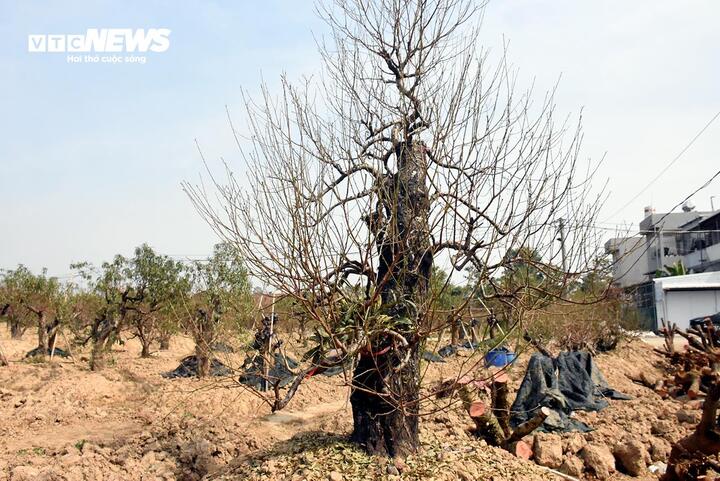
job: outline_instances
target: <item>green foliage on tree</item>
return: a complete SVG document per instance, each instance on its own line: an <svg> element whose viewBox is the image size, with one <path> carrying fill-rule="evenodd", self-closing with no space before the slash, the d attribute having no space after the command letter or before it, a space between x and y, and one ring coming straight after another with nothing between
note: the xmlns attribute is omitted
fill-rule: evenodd
<svg viewBox="0 0 720 481"><path fill-rule="evenodd" d="M3 271L0 283L0 312L8 324L10 329L12 338L17 339L21 338L31 323L27 310L23 308L22 303L24 296L25 279L33 274L24 266L20 265L17 269Z"/></svg>
<svg viewBox="0 0 720 481"><path fill-rule="evenodd" d="M196 354L198 361L198 376L203 377L209 374L212 345L220 339L240 330L252 312L251 288L248 271L235 249L230 244L219 244L214 247L213 255L205 261L195 261L188 267L191 286L191 296L186 306L186 314L184 318L185 329L193 336L196 346Z"/></svg>
<svg viewBox="0 0 720 481"><path fill-rule="evenodd" d="M593 269L582 277L580 281L573 289L574 296L577 300L592 301L605 297L612 285L613 279L611 261L606 255L595 259Z"/></svg>
<svg viewBox="0 0 720 481"><path fill-rule="evenodd" d="M13 270L5 271L3 275L4 309L11 324L11 331L21 332L32 323L36 324L38 339L38 347L42 353L47 352L49 347L50 323L54 322L55 326L59 322L58 314L62 308L63 298L61 285L57 278L48 276L46 268L42 270L40 274L34 274L26 267L21 265ZM16 323L14 328L12 323Z"/></svg>
<svg viewBox="0 0 720 481"><path fill-rule="evenodd" d="M93 354L92 367L98 369L102 367L104 355L118 338L121 331L127 329L140 340L142 347L141 357L149 357L151 344L165 332L174 332L174 316L171 311L174 306L182 302L190 287L190 282L182 264L156 252L146 243L135 249L133 257L127 258L121 255L116 255L111 262L104 262L98 270L88 263L80 263L73 266L87 282L90 290L96 297L85 297L85 307L91 309L94 305L95 311L87 339L93 339Z"/></svg>
<svg viewBox="0 0 720 481"><path fill-rule="evenodd" d="M134 256L127 260L124 271L132 302L130 308L129 323L134 334L140 341L142 345L141 357L150 357L150 344L159 339L165 333L174 331L174 317L171 310L183 300L190 288L190 282L184 270L183 264L168 257L157 253L146 243L135 249Z"/></svg>
<svg viewBox="0 0 720 481"><path fill-rule="evenodd" d="M449 278L447 272L437 266L433 266L430 281L430 288L429 298L434 300L433 306L437 310L448 310L459 307L464 305L471 290L466 286L461 286L453 283Z"/></svg>

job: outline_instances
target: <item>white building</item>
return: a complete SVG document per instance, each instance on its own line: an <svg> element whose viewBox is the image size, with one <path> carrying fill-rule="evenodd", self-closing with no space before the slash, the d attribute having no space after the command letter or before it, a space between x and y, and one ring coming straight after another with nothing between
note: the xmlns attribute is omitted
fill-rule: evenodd
<svg viewBox="0 0 720 481"><path fill-rule="evenodd" d="M664 277L654 279L654 286L658 328L662 319L676 324L679 329L687 329L689 325L689 319L708 316L720 312L720 272L707 272L709 273L692 274L680 276Z"/></svg>
<svg viewBox="0 0 720 481"><path fill-rule="evenodd" d="M623 288L634 287L651 281L664 267L681 261L689 273L720 271L720 211L708 212L698 212L689 207L685 207L683 212L664 214L656 214L646 208L646 216L639 224L639 234L631 237L612 238L605 243L605 250L613 257L613 275L615 286Z"/></svg>
<svg viewBox="0 0 720 481"><path fill-rule="evenodd" d="M612 238L605 243L605 251L612 256L613 284L622 290L633 299L627 305L634 309L645 329L653 329L657 327L662 316L656 309L658 305L657 291L653 284L658 272L680 261L690 274L720 271L720 211L706 212L698 212L690 205L683 205L683 211L664 214L655 214L651 208L646 208L644 218L639 225L639 232L636 236ZM682 299L691 299L693 295L682 295ZM702 313L697 316L708 315Z"/></svg>

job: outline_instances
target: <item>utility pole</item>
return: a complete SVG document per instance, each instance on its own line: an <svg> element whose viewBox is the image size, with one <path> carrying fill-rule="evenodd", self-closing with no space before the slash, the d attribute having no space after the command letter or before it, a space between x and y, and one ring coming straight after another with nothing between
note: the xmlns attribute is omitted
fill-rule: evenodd
<svg viewBox="0 0 720 481"><path fill-rule="evenodd" d="M558 233L559 237L557 239L561 245L562 266L564 274L568 272L567 261L567 256L565 242L566 238L565 237L565 226L563 218L558 218Z"/></svg>
<svg viewBox="0 0 720 481"><path fill-rule="evenodd" d="M659 251L659 256L660 264L658 270L663 270L665 265L665 254L663 234L663 230L662 226L661 226L658 232Z"/></svg>

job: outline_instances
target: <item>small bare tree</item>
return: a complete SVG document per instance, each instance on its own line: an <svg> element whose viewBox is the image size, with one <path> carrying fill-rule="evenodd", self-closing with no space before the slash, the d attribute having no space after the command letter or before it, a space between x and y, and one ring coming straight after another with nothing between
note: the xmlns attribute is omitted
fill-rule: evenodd
<svg viewBox="0 0 720 481"><path fill-rule="evenodd" d="M472 0L335 0L319 10L332 31L332 42L319 48L325 66L321 79L295 86L283 78L281 96L274 98L266 87L260 102L246 101L246 112L252 140L247 148L237 141L249 170L246 177L228 173L227 182L213 180L220 202L202 186L184 185L198 210L224 240L237 247L253 274L300 304L326 338L321 344L337 362L354 362L351 399L354 424L352 439L379 455L404 456L418 449L418 418L420 414L420 352L435 327L430 320L438 294L429 288L434 263L459 271L473 265L477 275L477 287L486 296L516 296L494 281L514 260L505 254L524 248L538 254L533 262L548 281L522 287L560 298L564 290L545 288L563 284L583 271L596 251L590 237L599 202L587 202L589 173L578 176L579 128L556 127L552 94L534 105L531 92L516 93L516 78L502 57L495 68L488 67L489 54L478 47L478 8ZM564 269L559 269L561 251L556 244L556 222L562 215L565 223ZM303 378L303 371L274 408L285 406Z"/></svg>

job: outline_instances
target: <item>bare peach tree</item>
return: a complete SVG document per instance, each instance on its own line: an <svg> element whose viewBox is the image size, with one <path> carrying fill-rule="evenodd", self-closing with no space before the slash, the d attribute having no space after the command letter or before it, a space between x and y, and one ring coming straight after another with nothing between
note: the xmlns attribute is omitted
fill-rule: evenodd
<svg viewBox="0 0 720 481"><path fill-rule="evenodd" d="M340 362L352 363L351 396L354 424L352 439L376 455L405 456L418 448L418 419L420 412L420 353L434 327L431 319L437 294L430 294L429 283L434 263L460 271L472 265L484 296L515 296L493 281L514 261L506 253L531 248L545 280L527 287L561 297L564 289L548 290L546 286L564 285L587 269L596 253L593 224L600 203L590 193L591 168L584 170L578 160L581 127L564 122L556 126L552 93L533 104L531 91L516 92L516 79L502 54L496 67L489 67L489 53L478 46L479 9L472 0L335 0L318 9L333 35L319 50L325 65L321 77L295 85L283 78L281 94L276 97L265 87L260 101L246 100L246 115L251 141L244 145L235 133L248 171L239 177L228 169L226 181L212 177L212 186L185 184L184 188L201 214L224 240L238 249L253 275L297 302L320 329L310 370ZM282 397L276 396L273 409L284 407L309 371L301 371ZM558 249L556 221L564 217L565 250ZM555 268L564 255L564 268Z"/></svg>

